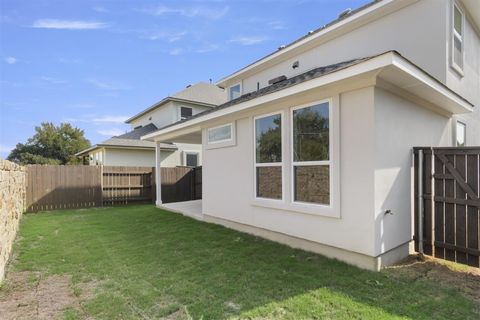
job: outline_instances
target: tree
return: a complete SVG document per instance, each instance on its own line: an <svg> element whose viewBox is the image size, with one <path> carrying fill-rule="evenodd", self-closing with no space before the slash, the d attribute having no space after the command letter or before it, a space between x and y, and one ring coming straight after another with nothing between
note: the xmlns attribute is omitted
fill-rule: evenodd
<svg viewBox="0 0 480 320"><path fill-rule="evenodd" d="M84 136L84 131L74 127L68 123L62 123L56 127L53 123L45 122L35 128L36 133L33 137L29 138L25 144L18 143L15 148L9 155L7 159L22 165L31 164L79 164L80 160L75 157L75 153L90 147L90 142Z"/></svg>

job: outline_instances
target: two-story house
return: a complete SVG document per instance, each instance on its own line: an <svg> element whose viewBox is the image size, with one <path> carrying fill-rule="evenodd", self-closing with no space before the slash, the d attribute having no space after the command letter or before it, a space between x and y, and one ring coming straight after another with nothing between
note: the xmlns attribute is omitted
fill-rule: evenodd
<svg viewBox="0 0 480 320"><path fill-rule="evenodd" d="M227 89L230 100L224 104L141 137L157 144L157 159L162 156L161 144L175 142L201 143L203 147L203 200L182 208L184 214L195 214L198 218L339 259L365 268L376 269L408 256L412 240L412 146L429 146L480 145L480 6L478 0L382 0L370 3L358 9L344 11L333 21L241 69L216 83ZM157 205L161 205L161 190L157 189ZM157 169L157 181L161 178Z"/></svg>
<svg viewBox="0 0 480 320"><path fill-rule="evenodd" d="M202 82L187 87L183 90L165 98L146 109L126 120L126 123L130 125L132 130L124 134L110 138L76 154L81 157L87 157L87 161L91 165L127 166L155 166L155 143L141 140L140 137L155 131L159 128L193 116L204 111L211 109L225 102L227 98L225 90L215 85ZM162 153L161 163L163 167L188 166L201 166L201 144L190 143L180 144L165 143L160 146Z"/></svg>

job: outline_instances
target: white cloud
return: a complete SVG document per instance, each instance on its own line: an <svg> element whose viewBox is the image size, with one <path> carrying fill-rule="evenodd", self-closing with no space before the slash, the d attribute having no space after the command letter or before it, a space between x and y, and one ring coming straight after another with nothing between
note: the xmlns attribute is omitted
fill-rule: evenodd
<svg viewBox="0 0 480 320"><path fill-rule="evenodd" d="M63 58L62 57L57 60L61 63L68 64L77 64L81 62L81 60L79 59L77 59Z"/></svg>
<svg viewBox="0 0 480 320"><path fill-rule="evenodd" d="M231 39L227 42L233 43L237 43L241 45L248 46L258 44L263 42L267 40L267 38L263 36L240 36Z"/></svg>
<svg viewBox="0 0 480 320"><path fill-rule="evenodd" d="M96 6L92 8L93 10L97 12L104 13L108 12L109 11L105 8L100 6Z"/></svg>
<svg viewBox="0 0 480 320"><path fill-rule="evenodd" d="M111 129L98 130L97 133L98 133L105 136L117 136L125 133L125 130L124 130L117 128L109 128Z"/></svg>
<svg viewBox="0 0 480 320"><path fill-rule="evenodd" d="M226 15L230 8L227 6L221 8L199 7L201 6L193 7L179 7L175 8L162 5L159 6L154 8L140 10L153 15L159 16L167 14L176 14L187 17L199 17L211 20L216 20L221 18Z"/></svg>
<svg viewBox="0 0 480 320"><path fill-rule="evenodd" d="M107 116L96 117L90 120L95 123L123 123L130 117L126 116L119 116L113 115L115 116L109 115L105 115Z"/></svg>
<svg viewBox="0 0 480 320"><path fill-rule="evenodd" d="M43 76L39 78L45 82L47 82L51 84L66 84L67 82L67 81L60 79L52 77Z"/></svg>
<svg viewBox="0 0 480 320"><path fill-rule="evenodd" d="M268 23L268 25L271 29L276 30L281 30L286 29L286 25L285 22L277 20L276 20Z"/></svg>
<svg viewBox="0 0 480 320"><path fill-rule="evenodd" d="M99 80L95 78L89 78L85 80L85 81L93 85L99 89L104 90L111 91L128 90L131 88L130 87L123 85L115 83L108 82Z"/></svg>
<svg viewBox="0 0 480 320"><path fill-rule="evenodd" d="M32 25L33 28L59 29L78 30L101 29L109 27L109 24L104 22L92 21L70 20L46 19L40 19L35 21Z"/></svg>
<svg viewBox="0 0 480 320"><path fill-rule="evenodd" d="M171 55L179 55L185 52L184 51L182 48L175 48L169 51L170 56Z"/></svg>
<svg viewBox="0 0 480 320"><path fill-rule="evenodd" d="M7 57L3 60L8 64L12 64L11 65L16 63L17 61L17 59L11 56Z"/></svg>
<svg viewBox="0 0 480 320"><path fill-rule="evenodd" d="M198 49L195 51L198 53L206 53L214 51L220 49L220 46L216 44L209 44L202 46Z"/></svg>
<svg viewBox="0 0 480 320"><path fill-rule="evenodd" d="M185 31L176 32L162 31L154 31L152 32L145 32L141 37L141 38L151 40L165 40L169 42L175 42L180 40L188 33Z"/></svg>

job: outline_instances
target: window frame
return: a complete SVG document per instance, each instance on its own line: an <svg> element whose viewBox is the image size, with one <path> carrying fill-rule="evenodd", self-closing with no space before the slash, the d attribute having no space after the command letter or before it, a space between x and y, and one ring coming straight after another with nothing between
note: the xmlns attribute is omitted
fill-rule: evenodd
<svg viewBox="0 0 480 320"><path fill-rule="evenodd" d="M197 159L197 167L200 166L200 153L199 151L191 150L184 150L183 153L183 162L184 166L190 167L192 167L187 165L187 155L196 155Z"/></svg>
<svg viewBox="0 0 480 320"><path fill-rule="evenodd" d="M463 126L464 132L464 145L463 147L467 146L467 125L465 121L461 120L456 120L455 123L454 129L455 134L454 145L456 147L462 147L458 145L458 126L459 124Z"/></svg>
<svg viewBox="0 0 480 320"><path fill-rule="evenodd" d="M284 152L285 134L285 124L284 119L285 119L283 110L273 112L259 115L253 117L253 199L255 200L278 203L285 203L285 156ZM269 117L274 115L280 115L281 123L281 156L282 162L257 163L256 154L256 120ZM257 196L257 167L281 167L281 185L282 194L280 199L266 198Z"/></svg>
<svg viewBox="0 0 480 320"><path fill-rule="evenodd" d="M230 101L238 98L238 97L236 98L232 98L231 95L231 89L234 87L239 86L239 98L241 95L242 97L242 83L240 82L237 83L228 87L228 97Z"/></svg>
<svg viewBox="0 0 480 320"><path fill-rule="evenodd" d="M228 123L220 125L213 127L207 128L206 135L207 144L210 145L215 145L222 144L235 141L234 140L234 126L233 122L229 122L231 123ZM215 141L210 141L209 136L209 132L216 129L222 128L225 127L230 127L230 138L226 139L219 140Z"/></svg>
<svg viewBox="0 0 480 320"><path fill-rule="evenodd" d="M326 99L317 101L293 107L290 108L290 143L289 147L290 159L290 189L291 203L295 205L299 205L312 208L328 208L330 209L334 207L333 200L333 192L335 192L333 182L334 177L333 162L332 158L334 157L333 152L333 136L334 132L333 128L332 99ZM329 160L307 161L294 161L294 125L293 123L294 119L293 114L295 110L316 106L324 103L328 103L329 119ZM322 166L329 165L329 205L325 204L300 201L295 201L295 166Z"/></svg>
<svg viewBox="0 0 480 320"><path fill-rule="evenodd" d="M188 119L189 117L183 117L182 114L182 108L189 109L191 110L191 115L190 117L192 117L194 115L193 110L194 112L193 107L184 106L180 106L179 109L179 119L181 120Z"/></svg>
<svg viewBox="0 0 480 320"><path fill-rule="evenodd" d="M457 1L452 1L451 18L451 34L450 57L450 64L451 68L455 70L459 75L463 77L464 73L465 55L465 26L466 18L465 13L463 9ZM459 66L455 61L455 40L457 37L460 41L461 45L461 54L462 66ZM455 12L456 8L460 12L462 21L462 25L461 36L455 29Z"/></svg>

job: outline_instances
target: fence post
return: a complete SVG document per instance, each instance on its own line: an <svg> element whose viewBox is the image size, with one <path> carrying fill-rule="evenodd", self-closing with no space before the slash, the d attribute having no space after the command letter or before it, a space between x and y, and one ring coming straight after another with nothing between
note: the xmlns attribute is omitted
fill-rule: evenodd
<svg viewBox="0 0 480 320"><path fill-rule="evenodd" d="M101 202L100 206L102 206L103 208L104 203L103 199L104 185L104 180L103 169L103 165L101 165L100 168L100 185L101 193L100 191L101 197L100 195Z"/></svg>
<svg viewBox="0 0 480 320"><path fill-rule="evenodd" d="M417 178L418 188L418 200L417 204L418 208L418 245L419 253L423 255L423 149L418 149L418 174Z"/></svg>

